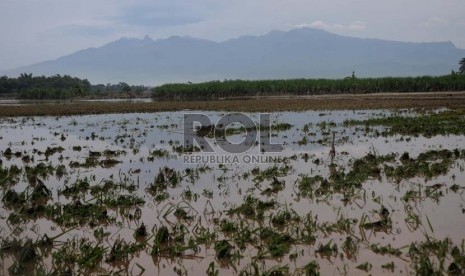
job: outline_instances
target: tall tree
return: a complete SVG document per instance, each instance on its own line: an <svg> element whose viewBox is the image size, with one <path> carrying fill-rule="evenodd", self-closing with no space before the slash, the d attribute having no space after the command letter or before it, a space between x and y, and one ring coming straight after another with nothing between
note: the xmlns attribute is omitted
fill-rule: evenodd
<svg viewBox="0 0 465 276"><path fill-rule="evenodd" d="M460 69L459 67L459 71L461 74L465 74L465 58L463 58L459 61Z"/></svg>

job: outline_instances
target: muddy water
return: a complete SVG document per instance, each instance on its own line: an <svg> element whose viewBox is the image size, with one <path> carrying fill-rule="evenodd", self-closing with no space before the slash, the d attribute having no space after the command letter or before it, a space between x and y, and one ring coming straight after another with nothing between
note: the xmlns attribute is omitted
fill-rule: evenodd
<svg viewBox="0 0 465 276"><path fill-rule="evenodd" d="M43 162L54 166L65 165L68 174L60 178L52 175L42 179L53 194L49 204L56 202L68 203L74 200L58 195L65 185L88 177L92 186L110 180L135 184L138 188L132 193L146 201L140 207L142 214L141 219L131 219L119 208L109 208L109 216L116 218L113 223L96 226L110 233L103 241L103 245L109 250L118 238L134 243L133 233L143 222L149 230L177 224L184 224L190 232L199 224L217 234L216 240L229 239L241 257L229 262L218 260L213 244L199 244L197 253L190 249L175 257L151 257L152 236L145 248L134 254L127 263L108 263L103 261L92 271L137 274L145 271L145 275L160 274L205 274L212 261L221 275L237 274L255 264L263 272L287 264L290 273L302 273L302 267L315 259L322 275L345 274L354 275L362 272L357 266L368 261L372 266L370 273L377 275L393 273L380 267L392 260L395 264L394 274L412 274L413 270L406 246L416 241L425 241L425 234L440 239L447 237L459 245L465 237L464 200L461 190L454 192L449 189L453 184L465 186L464 161L459 159L450 166L448 173L429 179L418 177L394 181L381 173L380 178L369 178L349 201L345 201L343 194L335 193L323 198L310 198L301 196L296 183L302 175L330 177L332 168L349 171L353 160L371 153L378 155L396 154L397 158L407 150L412 159L429 150L465 148L465 137L452 135L435 137L379 136L361 126L345 127L343 122L350 119L359 120L390 115L390 110L361 110L360 111L288 112L272 114L272 124L287 123L293 126L287 131L273 131L272 142L285 145L281 153L261 153L257 146L246 153L237 155L239 162L223 165L217 163L191 164L185 162L185 156L201 156L202 153L176 153L172 147L182 145L184 140L183 115L194 111L148 114L117 114L62 117L5 118L0 120L0 149L3 153L8 148L23 155L34 156L34 161L26 164L18 157L0 156L3 168L15 165L22 168ZM281 257L256 258L260 249L257 244L249 244L241 250L234 242L234 233L226 234L222 233L217 222L225 219L238 223L245 221L251 230L267 226L282 232L293 229L291 222L282 229L274 226L268 219L283 210L292 210L300 219L310 214L318 224L315 242L307 244L293 243L289 251ZM71 229L61 226L45 218L29 219L15 225L6 222L13 210L0 203L0 234L2 238L11 237L36 239L44 234L52 237L68 231L54 242L54 251L58 250L64 241L80 236L94 241L94 228L87 225ZM190 169L209 168L201 171L196 179L183 178L177 187L167 187L168 198L161 200L157 199L146 189L153 184L160 170L166 166L180 172ZM265 200L276 200L277 206L266 213L265 222L227 215L227 211L242 205L247 194ZM281 167L286 165L290 168L286 175L276 177L285 183L283 190L268 195L262 193L272 181L254 182L251 172L256 167L263 171L274 166ZM113 158L121 162L109 168L100 166L73 168L70 163L76 161L82 163L89 157L89 151L102 153L105 149L123 153ZM382 205L389 209L392 226L387 232L364 229L359 224L363 217L375 222L379 217L377 213ZM401 199L407 192L440 183L442 196L437 199L426 197L407 202ZM388 245L403 250L400 257L376 254L369 247L373 244ZM342 251L343 243L349 235L359 240L357 255L351 258ZM354 222L347 231L324 231L322 226L336 223L341 217ZM328 257L315 253L319 246L330 242L337 245L338 253ZM422 224L413 229L406 221L406 208L418 215ZM169 211L174 206L183 207L193 219L181 220ZM244 156L261 156L279 157L268 162L244 163ZM41 259L44 270L50 272L55 269L52 256L44 254ZM59 146L65 149L61 152L47 157L33 152ZM8 268L17 260L11 255L3 254L3 273L8 274ZM12 188L19 193L28 187L27 179L23 176ZM336 134L335 146L336 156L332 161L329 154L333 130ZM226 155L211 138L207 138L213 147L219 160ZM215 123L225 114L217 112L203 112ZM162 149L168 152L167 156L150 158L152 151ZM79 200L83 202L95 200L89 193ZM240 141L244 134L227 137L232 141ZM402 111L402 116L416 116L414 112ZM260 114L246 114L257 121ZM135 206L131 206L128 213L134 213ZM194 195L186 199L186 191ZM299 143L306 136L307 143ZM82 147L80 151L75 150L76 145ZM2 196L8 188L2 187Z"/></svg>

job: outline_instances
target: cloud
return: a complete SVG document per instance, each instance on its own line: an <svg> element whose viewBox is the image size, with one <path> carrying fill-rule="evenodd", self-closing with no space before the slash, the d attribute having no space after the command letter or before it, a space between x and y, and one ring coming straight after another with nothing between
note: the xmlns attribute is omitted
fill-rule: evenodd
<svg viewBox="0 0 465 276"><path fill-rule="evenodd" d="M321 20L317 20L309 24L300 24L293 26L297 28L307 27L321 29L335 31L340 30L345 31L349 30L350 31L354 31L365 30L367 27L364 21L354 21L348 25L327 23Z"/></svg>
<svg viewBox="0 0 465 276"><path fill-rule="evenodd" d="M69 36L85 36L98 37L111 35L116 33L116 29L112 27L108 26L104 26L80 24L66 24L68 25L63 25L59 27L48 32L48 34L60 36L64 35Z"/></svg>
<svg viewBox="0 0 465 276"><path fill-rule="evenodd" d="M120 24L124 24L136 26L155 27L163 27L180 26L200 22L203 20L202 15L197 12L194 8L190 9L188 4L181 5L178 1L171 1L173 2L150 3L134 5L123 8L120 10L120 14L110 19Z"/></svg>
<svg viewBox="0 0 465 276"><path fill-rule="evenodd" d="M68 0L64 1L48 0L0 0L0 38L0 68L15 67L58 57L85 48L99 46L122 37L140 37L147 34L155 38L167 37L173 35L186 35L220 41L248 34L253 35L261 35L273 30L288 30L295 27L310 27L323 29L343 35L407 41L436 41L451 40L460 47L465 47L464 33L465 21L463 14L465 7L465 0L436 0L432 1L416 0L400 0L384 1L362 0L353 1L341 0L324 1L310 0L238 0L234 1L218 0L200 0L196 1L182 0Z"/></svg>
<svg viewBox="0 0 465 276"><path fill-rule="evenodd" d="M429 18L425 21L420 23L419 26L424 28L428 28L443 27L449 25L449 21L445 19L435 16Z"/></svg>

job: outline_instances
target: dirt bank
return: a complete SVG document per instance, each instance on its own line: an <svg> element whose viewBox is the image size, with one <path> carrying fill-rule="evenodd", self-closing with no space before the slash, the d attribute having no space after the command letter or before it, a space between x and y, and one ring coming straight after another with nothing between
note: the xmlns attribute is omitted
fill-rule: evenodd
<svg viewBox="0 0 465 276"><path fill-rule="evenodd" d="M5 104L0 105L0 116L7 116L66 115L93 114L146 112L172 111L188 109L203 110L217 110L251 112L264 112L294 110L315 110L328 109L332 110L341 109L385 109L414 108L431 109L444 107L456 109L465 108L465 92L440 92L436 93L399 93L334 95L290 97L268 97L244 99L230 99L210 101L189 101L177 102L173 101L151 102L87 102L73 101L53 103Z"/></svg>

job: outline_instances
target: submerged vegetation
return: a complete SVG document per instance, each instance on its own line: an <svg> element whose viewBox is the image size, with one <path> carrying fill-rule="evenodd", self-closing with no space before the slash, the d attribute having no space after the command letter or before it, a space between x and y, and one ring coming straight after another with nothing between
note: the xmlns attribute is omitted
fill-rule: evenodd
<svg viewBox="0 0 465 276"><path fill-rule="evenodd" d="M357 120L348 120L344 122L345 126L364 125L368 127L373 127L380 126L387 127L381 133L381 135L393 135L397 134L402 135L422 135L426 137L431 137L439 135L449 135L451 134L460 135L465 133L465 115L464 110L452 110L444 112L432 113L414 117L408 116L408 117L399 115L389 116L378 118L372 118L363 121Z"/></svg>
<svg viewBox="0 0 465 276"><path fill-rule="evenodd" d="M465 269L463 193L465 189L465 150L463 142L463 112L459 110L439 110L431 112L365 110L353 111L274 113L270 129L273 141L282 143L286 149L276 159L255 163L224 164L220 162L185 163L184 158L199 155L202 148L183 145L179 128L182 117L180 113L170 113L64 117L4 118L0 124L0 258L3 265L0 274L22 275L34 273L40 275L175 273L179 275L194 274L284 275L293 274L315 275L369 273L373 274L464 275ZM213 138L226 139L243 138L250 129L241 128L217 129L211 126L197 132L217 149ZM251 153L262 157L267 154L258 150Z"/></svg>

